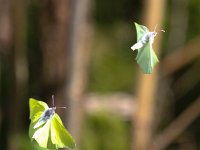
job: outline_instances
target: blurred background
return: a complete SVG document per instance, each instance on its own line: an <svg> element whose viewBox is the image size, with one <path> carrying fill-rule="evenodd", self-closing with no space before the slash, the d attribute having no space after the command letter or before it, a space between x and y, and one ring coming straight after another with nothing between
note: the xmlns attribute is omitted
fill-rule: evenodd
<svg viewBox="0 0 200 150"><path fill-rule="evenodd" d="M77 144L76 150L200 150L200 20L200 0L195 0L86 0L0 0L0 150L37 150L41 149L31 144L28 136L29 120L29 97L47 102L52 107L51 95L55 95L56 106L67 106L66 110L60 109L56 111L61 117L65 125L74 138ZM165 33L159 32L154 41L153 47L159 57L160 61L150 76L142 73L135 60L137 52L133 52L130 48L136 41L136 34L134 22L145 25L152 31L157 23L158 30L163 29Z"/></svg>

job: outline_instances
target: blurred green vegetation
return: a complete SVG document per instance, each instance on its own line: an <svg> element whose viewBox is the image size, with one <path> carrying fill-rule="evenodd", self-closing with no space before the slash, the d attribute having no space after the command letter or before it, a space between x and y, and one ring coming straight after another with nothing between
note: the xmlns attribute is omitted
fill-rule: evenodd
<svg viewBox="0 0 200 150"><path fill-rule="evenodd" d="M135 80L134 76L137 69L136 65L133 63L135 59L135 55L130 49L130 47L134 38L133 35L134 31L133 28L133 24L130 25L122 23L118 23L118 24L110 26L106 28L101 27L97 27L93 46L92 51L93 51L92 56L91 65L90 63L91 68L90 77L91 75L90 82L90 91L95 92L111 92L122 91L131 93L135 84Z"/></svg>
<svg viewBox="0 0 200 150"><path fill-rule="evenodd" d="M145 1L136 0L130 1L132 0L108 0L110 1L104 0L95 0L94 5L94 17L95 25L98 26L104 26L108 28L113 26L111 25L114 24L117 22L125 22L130 21L132 22L138 20L141 15L140 13L141 11L142 5L144 2ZM133 18L134 15L134 20Z"/></svg>
<svg viewBox="0 0 200 150"><path fill-rule="evenodd" d="M142 1L137 0L133 1L127 0L122 1L120 0L112 1L100 0L96 0L94 5L94 9L95 39L93 39L92 53L90 74L89 91L103 93L122 91L125 92L132 93L135 87L136 79L137 65L133 63L135 60L136 53L134 53L129 49L136 40L136 37L134 23L139 21L140 14L142 5Z"/></svg>
<svg viewBox="0 0 200 150"><path fill-rule="evenodd" d="M188 25L187 36L187 40L191 40L194 37L199 35L200 33L200 22L199 18L200 14L200 1L198 0L191 0L187 3L189 3L188 8L188 15L189 13L188 20Z"/></svg>
<svg viewBox="0 0 200 150"><path fill-rule="evenodd" d="M36 150L47 150L47 149L39 147L36 145L32 144L27 134L20 134L22 135L18 135L14 137L13 136L11 140L12 140L19 145L15 145L21 150L31 150L29 149Z"/></svg>
<svg viewBox="0 0 200 150"><path fill-rule="evenodd" d="M131 134L130 133L131 125L130 123L123 120L123 119L108 112L98 112L89 116L85 119L81 134L81 149L86 150L107 150L105 149L114 150L126 150L130 149Z"/></svg>

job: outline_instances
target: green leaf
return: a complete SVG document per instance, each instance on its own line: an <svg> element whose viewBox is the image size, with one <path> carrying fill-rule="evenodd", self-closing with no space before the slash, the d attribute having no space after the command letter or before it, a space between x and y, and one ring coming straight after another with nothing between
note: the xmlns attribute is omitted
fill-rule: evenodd
<svg viewBox="0 0 200 150"><path fill-rule="evenodd" d="M32 98L31 97L29 101L30 111L30 116L31 122L29 128L29 136L32 142L36 143L39 146L43 148L51 149L66 148L73 148L75 147L75 143L72 137L69 133L65 128L58 114L53 111L52 110L53 113L49 115L50 114L45 112L50 112L48 111L53 109L49 108L47 104L41 101L36 100Z"/></svg>
<svg viewBox="0 0 200 150"><path fill-rule="evenodd" d="M135 25L137 33L137 43L132 46L131 49L133 50L137 49L138 51L136 58L136 60L140 67L146 75L147 74L151 74L153 72L153 68L159 61L152 47L153 42L155 37L157 33L156 31L150 32L149 32L148 28L142 25L135 23Z"/></svg>

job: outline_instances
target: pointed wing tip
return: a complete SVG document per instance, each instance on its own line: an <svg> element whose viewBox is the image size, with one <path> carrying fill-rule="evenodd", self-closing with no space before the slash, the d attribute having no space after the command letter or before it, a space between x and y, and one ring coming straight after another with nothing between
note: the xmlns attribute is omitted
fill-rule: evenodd
<svg viewBox="0 0 200 150"><path fill-rule="evenodd" d="M36 100L32 98L29 98L29 102L34 101Z"/></svg>
<svg viewBox="0 0 200 150"><path fill-rule="evenodd" d="M134 22L135 27L137 28L139 25L138 23Z"/></svg>
<svg viewBox="0 0 200 150"><path fill-rule="evenodd" d="M33 98L29 98L29 104L36 102L37 102L37 100Z"/></svg>
<svg viewBox="0 0 200 150"><path fill-rule="evenodd" d="M135 25L140 25L136 22L134 22Z"/></svg>
<svg viewBox="0 0 200 150"><path fill-rule="evenodd" d="M143 73L148 75L153 73L153 67L147 68L139 63L140 62L137 62L140 67L140 69L141 69Z"/></svg>
<svg viewBox="0 0 200 150"><path fill-rule="evenodd" d="M148 75L151 74L152 74L153 70L152 69L146 70L142 69L143 73Z"/></svg>
<svg viewBox="0 0 200 150"><path fill-rule="evenodd" d="M145 72L143 73L149 75L152 74L152 71L150 72Z"/></svg>
<svg viewBox="0 0 200 150"><path fill-rule="evenodd" d="M74 142L73 145L71 145L68 147L73 149L76 148L76 144Z"/></svg>

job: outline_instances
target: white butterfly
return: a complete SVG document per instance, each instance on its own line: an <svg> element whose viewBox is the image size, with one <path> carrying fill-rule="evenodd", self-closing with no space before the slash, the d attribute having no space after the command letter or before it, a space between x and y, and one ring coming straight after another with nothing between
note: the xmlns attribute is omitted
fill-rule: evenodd
<svg viewBox="0 0 200 150"><path fill-rule="evenodd" d="M156 24L154 31L153 32L149 32L149 31L146 27L142 26L146 29L144 30L148 32L144 34L140 40L131 47L132 50L134 51L134 50L142 48L147 42L150 42L151 46L153 44L154 38L157 34L156 30L157 26ZM163 29L162 31L164 31Z"/></svg>
<svg viewBox="0 0 200 150"><path fill-rule="evenodd" d="M145 74L151 74L156 63L160 62L159 61L152 47L153 42L155 37L157 34L156 30L157 26L156 24L154 31L150 32L147 27L143 26L144 25L140 25L136 23L135 24L135 25L137 33L137 43L134 44L131 48L134 52L137 48L138 52L136 58L136 60L139 65ZM163 32L164 32L164 30L160 30Z"/></svg>

